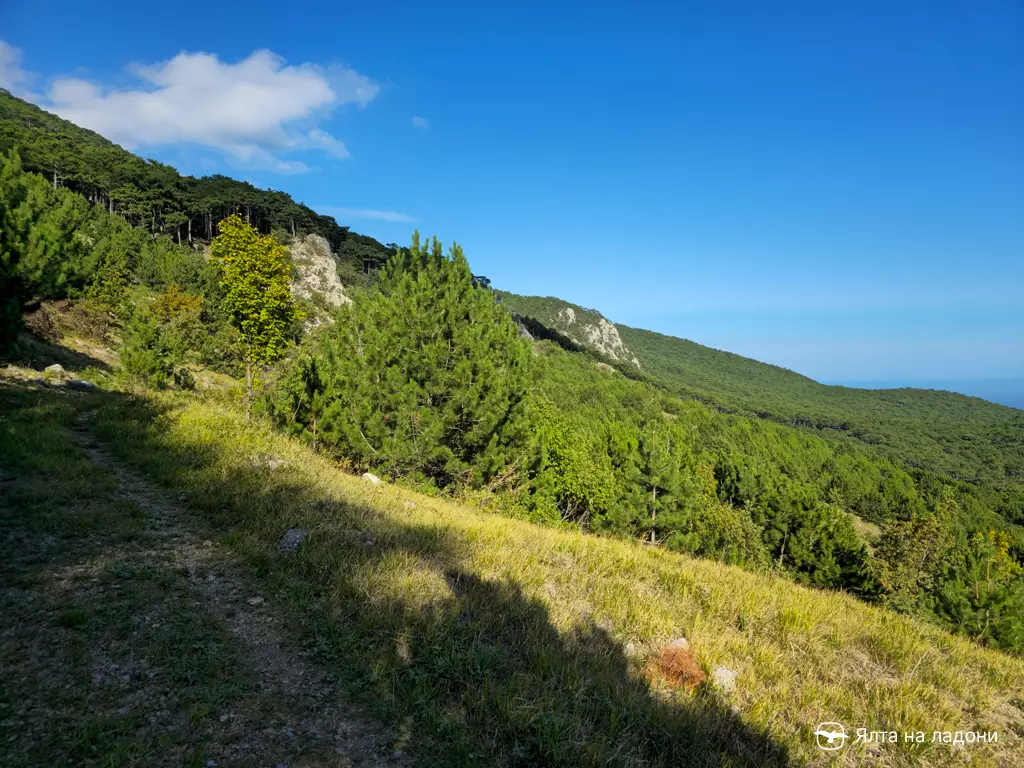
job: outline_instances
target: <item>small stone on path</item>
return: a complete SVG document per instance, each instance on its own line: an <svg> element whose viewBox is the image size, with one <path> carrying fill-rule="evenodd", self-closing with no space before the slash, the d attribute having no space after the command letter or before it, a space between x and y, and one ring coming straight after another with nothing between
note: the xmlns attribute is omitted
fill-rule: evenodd
<svg viewBox="0 0 1024 768"><path fill-rule="evenodd" d="M290 528L284 535L280 541L278 546L279 550L289 552L296 551L302 544L308 535L308 531L298 528Z"/></svg>

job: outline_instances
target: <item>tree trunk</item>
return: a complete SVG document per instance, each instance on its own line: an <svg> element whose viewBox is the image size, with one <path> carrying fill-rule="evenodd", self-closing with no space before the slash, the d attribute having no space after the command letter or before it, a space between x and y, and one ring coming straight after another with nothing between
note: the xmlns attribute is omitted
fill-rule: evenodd
<svg viewBox="0 0 1024 768"><path fill-rule="evenodd" d="M656 498L657 490L656 486L652 484L651 495L652 493L652 509L651 511L652 525L650 533L650 541L652 544L656 543Z"/></svg>
<svg viewBox="0 0 1024 768"><path fill-rule="evenodd" d="M246 360L246 402L245 407L247 422L251 422L251 408L253 396L253 383L252 362L251 355L247 355Z"/></svg>

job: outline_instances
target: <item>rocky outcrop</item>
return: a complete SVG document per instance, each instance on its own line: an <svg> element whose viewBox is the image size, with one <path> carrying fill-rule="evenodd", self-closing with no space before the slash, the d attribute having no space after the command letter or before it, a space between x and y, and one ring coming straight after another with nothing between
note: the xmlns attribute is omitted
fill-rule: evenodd
<svg viewBox="0 0 1024 768"><path fill-rule="evenodd" d="M581 328L583 336L583 344L617 361L628 361L639 367L639 361L630 351L623 342L616 327L605 318L601 318L596 325L586 325Z"/></svg>
<svg viewBox="0 0 1024 768"><path fill-rule="evenodd" d="M351 299L347 296L337 272L337 262L326 239L316 234L310 234L300 239L296 239L289 247L292 259L297 272L292 284L292 292L297 298L311 300L318 305L326 305L327 310L350 303ZM310 318L314 325L320 318Z"/></svg>
<svg viewBox="0 0 1024 768"><path fill-rule="evenodd" d="M571 307L566 306L557 312L557 320L561 330L575 343L588 348L615 361L630 362L638 368L640 367L639 361L630 351L622 340L616 327L599 314L593 322L588 315L597 313L589 312L581 319L577 319L576 311Z"/></svg>

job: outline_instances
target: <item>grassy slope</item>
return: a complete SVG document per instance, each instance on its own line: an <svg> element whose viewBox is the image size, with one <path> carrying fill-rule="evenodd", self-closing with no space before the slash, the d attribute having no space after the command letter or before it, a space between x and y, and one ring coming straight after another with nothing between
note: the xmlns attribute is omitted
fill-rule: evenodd
<svg viewBox="0 0 1024 768"><path fill-rule="evenodd" d="M425 763L538 764L654 763L763 764L822 760L810 732L825 719L881 730L999 730L999 745L970 748L977 764L1009 764L1023 759L1024 663L844 596L803 589L785 581L626 542L542 528L386 487L374 489L296 443L246 423L227 408L193 399L108 399L97 414L97 430L122 456L174 489L184 489L216 526L234 531L227 539L264 576L271 599L286 604L327 658L345 668L349 693L406 728ZM684 633L706 672L722 664L739 672L738 692L730 698L705 690L690 695L650 682L649 659L668 639ZM916 750L888 744L876 757L891 765L937 765L949 761L950 746L936 745ZM300 556L285 559L273 547L284 530L294 525L313 532ZM254 465L253 456L282 457L286 469L275 471Z"/></svg>

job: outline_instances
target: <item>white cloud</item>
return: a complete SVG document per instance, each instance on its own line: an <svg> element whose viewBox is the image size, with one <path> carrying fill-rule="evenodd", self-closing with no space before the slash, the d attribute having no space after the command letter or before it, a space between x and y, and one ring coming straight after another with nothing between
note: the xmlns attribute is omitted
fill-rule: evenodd
<svg viewBox="0 0 1024 768"><path fill-rule="evenodd" d="M22 68L23 51L0 39L0 87L5 88L15 95L23 97L30 97L29 88L34 79L33 74Z"/></svg>
<svg viewBox="0 0 1024 768"><path fill-rule="evenodd" d="M318 128L314 128L308 132L307 136L311 147L322 150L340 158L346 158L350 156L345 144Z"/></svg>
<svg viewBox="0 0 1024 768"><path fill-rule="evenodd" d="M415 116L411 118L411 124L415 127L424 130L429 129L430 125L430 121L423 117L419 116Z"/></svg>
<svg viewBox="0 0 1024 768"><path fill-rule="evenodd" d="M317 209L323 213L342 218L361 219L371 219L390 222L405 223L415 222L416 218L400 212L374 209L358 209L330 206L322 206Z"/></svg>
<svg viewBox="0 0 1024 768"><path fill-rule="evenodd" d="M237 63L221 61L216 54L182 52L169 60L150 65L134 65L128 71L138 79L137 86L124 89L110 88L76 76L54 79L40 105L133 150L146 147L190 144L220 151L242 164L290 174L308 169L304 162L282 156L295 152L321 152L341 159L350 156L344 143L320 127L317 121L342 104L367 105L381 90L373 80L345 66L322 67L312 64L288 65L279 55L260 49ZM21 68L21 52L0 40L0 85L24 90L33 76Z"/></svg>

